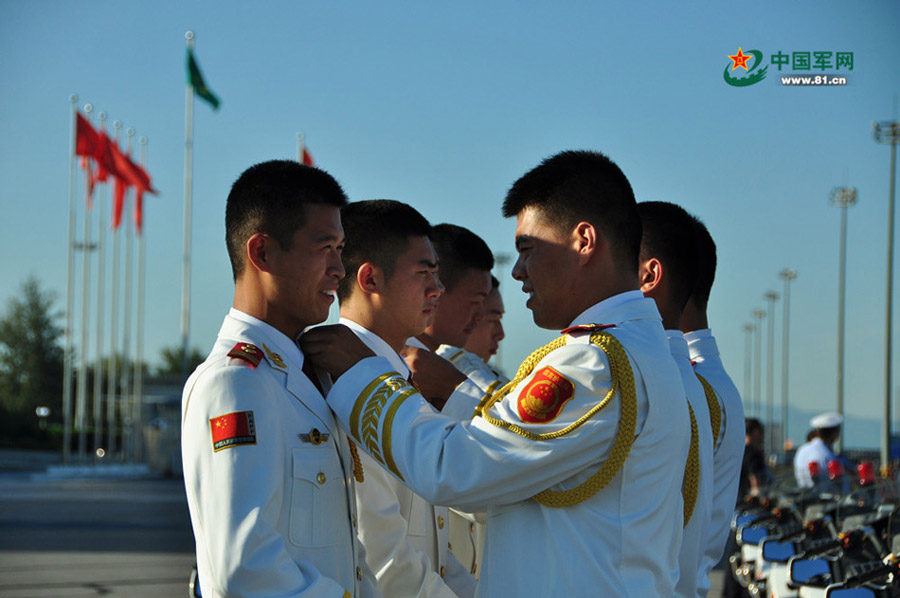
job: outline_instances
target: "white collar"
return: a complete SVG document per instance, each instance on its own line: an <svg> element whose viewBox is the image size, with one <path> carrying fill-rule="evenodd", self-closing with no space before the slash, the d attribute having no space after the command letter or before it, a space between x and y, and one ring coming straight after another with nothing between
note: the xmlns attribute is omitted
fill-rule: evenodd
<svg viewBox="0 0 900 598"><path fill-rule="evenodd" d="M700 340L712 337L712 332L710 328L705 328L692 331L684 334L685 339L689 342L697 340Z"/></svg>
<svg viewBox="0 0 900 598"><path fill-rule="evenodd" d="M285 360L299 368L302 368L304 357L302 352L296 343L290 339L286 335L269 324L253 316L232 307L229 311L229 316L235 319L263 330L266 334L267 340L272 343L275 347L269 347L272 351L278 354Z"/></svg>
<svg viewBox="0 0 900 598"><path fill-rule="evenodd" d="M606 323L601 316L603 313L611 310L631 301L641 300L645 298L642 292L638 290L633 290L614 295L595 304L580 314L571 322L569 326L573 326L584 323Z"/></svg>
<svg viewBox="0 0 900 598"><path fill-rule="evenodd" d="M339 323L344 325L351 329L376 355L387 358L393 368L404 377L408 378L410 373L409 369L402 357L385 341L380 336L357 323L344 317L340 317Z"/></svg>

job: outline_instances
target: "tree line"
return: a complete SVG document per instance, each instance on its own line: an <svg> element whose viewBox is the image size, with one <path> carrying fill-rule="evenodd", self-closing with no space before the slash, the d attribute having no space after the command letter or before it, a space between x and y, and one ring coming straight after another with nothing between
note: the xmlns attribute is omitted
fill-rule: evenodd
<svg viewBox="0 0 900 598"><path fill-rule="evenodd" d="M4 310L0 314L0 447L55 450L61 449L63 426L64 319L64 312L56 306L57 296L53 291L42 288L36 277L32 276L23 282L17 294L8 300ZM162 349L159 364L152 369L146 362L140 364L147 382L152 383L153 377L180 378L183 350L179 345ZM87 368L87 389L93 389L94 375L101 375L103 397L109 394L107 371L109 361L108 356L102 360L101 372L97 372L94 363ZM189 361L192 370L204 359L198 348L192 348ZM121 355L116 354L116 365L119 372L123 371L124 363ZM44 417L37 416L39 408L47 409L49 413ZM136 363L131 360L127 365L134 371Z"/></svg>

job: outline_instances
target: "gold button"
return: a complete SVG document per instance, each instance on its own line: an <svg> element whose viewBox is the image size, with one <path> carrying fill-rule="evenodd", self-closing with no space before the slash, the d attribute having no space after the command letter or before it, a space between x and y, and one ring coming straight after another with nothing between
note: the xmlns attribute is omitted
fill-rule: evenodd
<svg viewBox="0 0 900 598"><path fill-rule="evenodd" d="M438 525L439 529L443 529L444 527L444 522L445 524L444 517L441 515L439 515L438 518Z"/></svg>
<svg viewBox="0 0 900 598"><path fill-rule="evenodd" d="M325 483L327 479L326 475L322 472L320 472L317 476L317 481L320 485Z"/></svg>
<svg viewBox="0 0 900 598"><path fill-rule="evenodd" d="M356 573L357 575L357 579L360 580L362 579L362 571L360 567L357 567Z"/></svg>
<svg viewBox="0 0 900 598"><path fill-rule="evenodd" d="M474 533L475 531L475 525L474 523L470 523L470 533Z"/></svg>
<svg viewBox="0 0 900 598"><path fill-rule="evenodd" d="M440 570L440 574L441 578L444 578L446 574L446 569L443 565Z"/></svg>

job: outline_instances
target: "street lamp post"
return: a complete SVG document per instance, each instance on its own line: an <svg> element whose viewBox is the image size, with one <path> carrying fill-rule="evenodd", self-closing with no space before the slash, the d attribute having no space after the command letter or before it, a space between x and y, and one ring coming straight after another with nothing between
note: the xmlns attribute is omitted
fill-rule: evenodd
<svg viewBox="0 0 900 598"><path fill-rule="evenodd" d="M857 189L848 187L836 187L830 193L830 203L841 208L840 256L839 261L839 299L837 348L838 352L837 371L837 412L843 416L844 412L844 362L845 352L844 343L845 321L846 271L846 247L847 209L857 203ZM839 454L843 448L843 438L839 436L837 447Z"/></svg>
<svg viewBox="0 0 900 598"><path fill-rule="evenodd" d="M752 344L754 328L753 323L745 323L742 328L745 333L744 388L744 397L745 411L748 415L752 414L751 408L752 404L751 398L752 396L752 388L751 384L752 376Z"/></svg>
<svg viewBox="0 0 900 598"><path fill-rule="evenodd" d="M756 349L755 347L754 389L754 401L756 405L755 413L762 420L762 400L761 377L761 362L762 320L765 316L766 312L759 308L752 310L752 315L757 321L755 327L756 337L755 341Z"/></svg>
<svg viewBox="0 0 900 598"><path fill-rule="evenodd" d="M774 306L775 302L778 298L778 294L772 290L765 292L764 296L768 303L768 325L767 368L766 403L767 411L766 415L768 428L769 452L772 453L777 452L774 441L775 437L774 422L774 352Z"/></svg>
<svg viewBox="0 0 900 598"><path fill-rule="evenodd" d="M797 276L797 271L790 268L786 268L779 272L779 277L785 281L784 286L782 356L782 429L781 442L783 450L786 446L788 437L788 389L789 367L789 323L790 301L790 284Z"/></svg>
<svg viewBox="0 0 900 598"><path fill-rule="evenodd" d="M880 143L886 143L891 145L891 152L888 221L887 260L887 281L885 341L885 392L883 434L881 450L881 458L882 468L886 472L890 457L891 423L892 369L892 303L894 224L895 194L896 148L900 135L900 121L885 121L874 124L874 138Z"/></svg>

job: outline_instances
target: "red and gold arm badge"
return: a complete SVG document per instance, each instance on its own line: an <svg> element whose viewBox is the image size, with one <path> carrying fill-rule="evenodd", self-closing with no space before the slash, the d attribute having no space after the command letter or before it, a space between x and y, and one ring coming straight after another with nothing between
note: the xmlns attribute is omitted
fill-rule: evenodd
<svg viewBox="0 0 900 598"><path fill-rule="evenodd" d="M256 434L253 411L239 411L209 419L211 436L214 452L235 446L247 444L256 444Z"/></svg>
<svg viewBox="0 0 900 598"><path fill-rule="evenodd" d="M552 367L547 366L538 371L529 383L521 392L518 397L517 406L520 419L526 423L549 423L557 418L565 405L574 395L574 384L568 379Z"/></svg>

